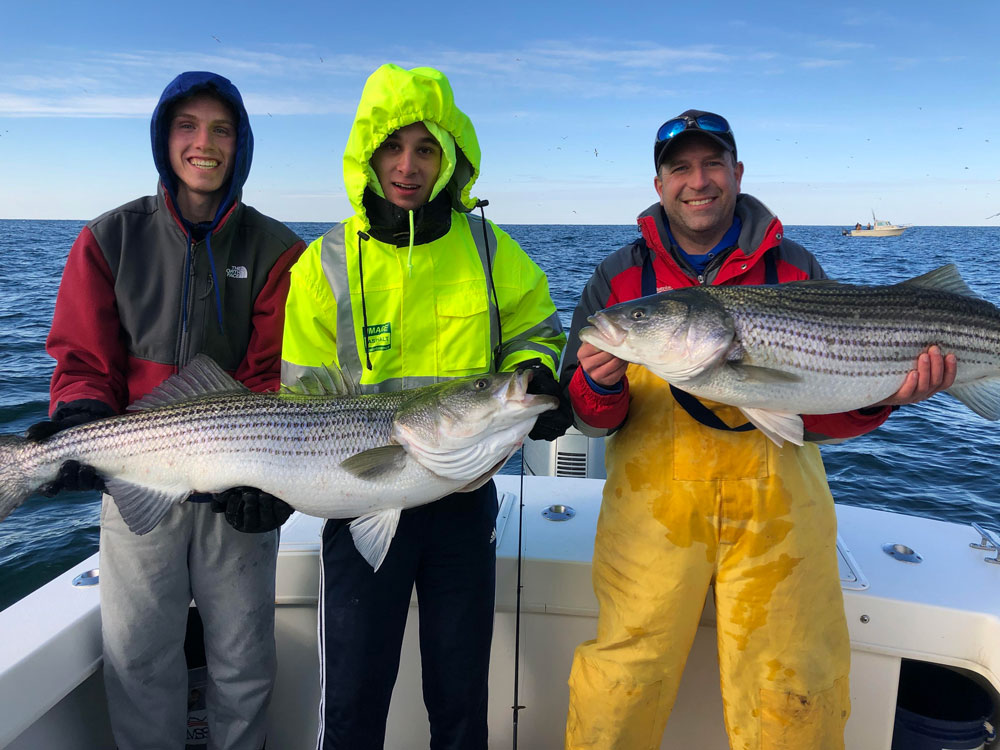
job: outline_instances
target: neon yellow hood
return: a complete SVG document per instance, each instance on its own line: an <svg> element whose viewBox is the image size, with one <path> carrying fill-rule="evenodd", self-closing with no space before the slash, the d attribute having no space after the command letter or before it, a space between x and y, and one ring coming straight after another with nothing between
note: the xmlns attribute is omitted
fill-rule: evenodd
<svg viewBox="0 0 1000 750"><path fill-rule="evenodd" d="M444 74L431 68L422 67L406 70L394 64L385 64L376 70L366 82L344 154L344 180L348 198L367 231L370 226L362 201L365 188L377 180L369 162L377 147L395 130L422 120L438 141L443 141L442 132L454 139L454 148L448 143L442 143L441 177L430 197L435 197L445 186L451 196L453 209L463 212L471 211L478 200L470 194L478 175L481 157L480 147L472 124L468 117L456 107L450 84Z"/></svg>

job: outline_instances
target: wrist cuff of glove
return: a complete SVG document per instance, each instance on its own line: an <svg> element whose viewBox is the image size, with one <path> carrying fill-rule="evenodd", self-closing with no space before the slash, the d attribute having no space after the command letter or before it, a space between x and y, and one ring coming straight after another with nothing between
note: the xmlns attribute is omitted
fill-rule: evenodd
<svg viewBox="0 0 1000 750"><path fill-rule="evenodd" d="M78 399L68 402L59 402L52 415L52 421L62 421L72 418L76 424L82 424L91 421L116 415L115 410L105 402L95 399Z"/></svg>

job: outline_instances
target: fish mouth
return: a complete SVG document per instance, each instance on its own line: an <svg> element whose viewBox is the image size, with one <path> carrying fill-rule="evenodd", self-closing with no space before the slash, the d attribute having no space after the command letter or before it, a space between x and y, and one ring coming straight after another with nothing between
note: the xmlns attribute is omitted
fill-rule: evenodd
<svg viewBox="0 0 1000 750"><path fill-rule="evenodd" d="M593 344L604 343L614 346L620 346L625 342L627 331L614 323L606 316L599 312L588 317L588 321L593 325L582 328L579 334L581 340Z"/></svg>
<svg viewBox="0 0 1000 750"><path fill-rule="evenodd" d="M529 369L516 371L501 395L501 399L515 404L525 409L535 409L539 412L558 407L559 402L556 397L542 394L532 394L527 392L527 387L534 375L533 371Z"/></svg>
<svg viewBox="0 0 1000 750"><path fill-rule="evenodd" d="M527 387L533 376L533 371L525 369L516 371L510 380L502 396L505 399L519 402L524 401L527 396Z"/></svg>

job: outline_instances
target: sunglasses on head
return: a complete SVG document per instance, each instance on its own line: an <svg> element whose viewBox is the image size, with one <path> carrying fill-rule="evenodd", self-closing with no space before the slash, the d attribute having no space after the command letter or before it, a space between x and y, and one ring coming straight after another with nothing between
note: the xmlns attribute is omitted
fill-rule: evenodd
<svg viewBox="0 0 1000 750"><path fill-rule="evenodd" d="M667 121L658 129L656 138L657 142L667 141L684 131L692 128L713 133L727 133L732 135L729 123L720 116L712 114L704 114L696 117L682 116Z"/></svg>

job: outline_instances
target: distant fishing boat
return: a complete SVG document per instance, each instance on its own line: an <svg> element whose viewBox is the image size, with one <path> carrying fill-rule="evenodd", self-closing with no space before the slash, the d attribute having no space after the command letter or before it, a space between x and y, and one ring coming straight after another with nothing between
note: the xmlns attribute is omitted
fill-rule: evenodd
<svg viewBox="0 0 1000 750"><path fill-rule="evenodd" d="M873 212L872 222L865 225L857 223L854 228L842 230L842 235L856 237L886 237L902 235L907 227L906 225L896 225L888 221L876 219Z"/></svg>

